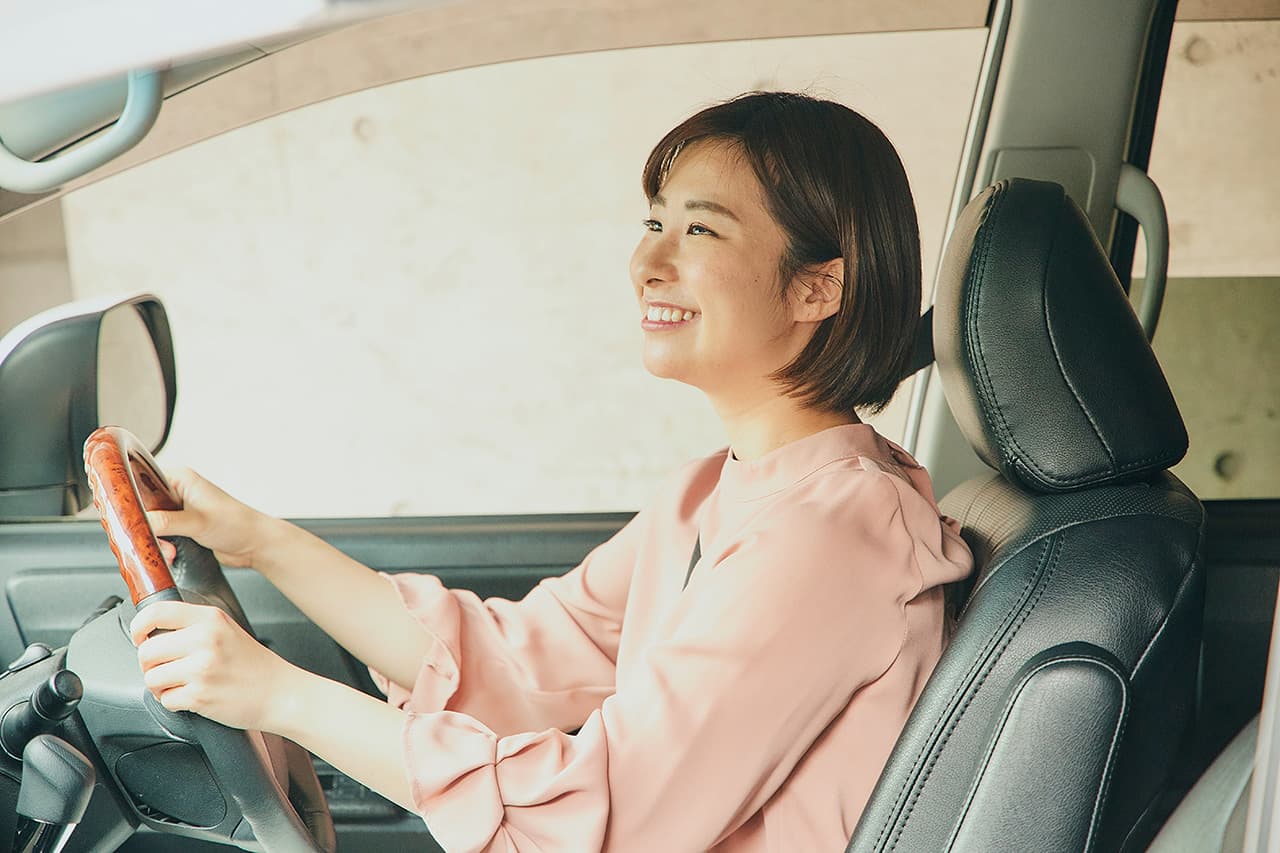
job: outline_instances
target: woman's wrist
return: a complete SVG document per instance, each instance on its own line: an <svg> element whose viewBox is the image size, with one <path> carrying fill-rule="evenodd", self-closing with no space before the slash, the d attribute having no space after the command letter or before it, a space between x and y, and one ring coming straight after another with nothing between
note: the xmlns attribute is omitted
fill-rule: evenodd
<svg viewBox="0 0 1280 853"><path fill-rule="evenodd" d="M261 713L260 729L299 742L298 724L308 716L308 708L324 707L316 694L324 691L321 682L328 682L327 679L280 659L283 667L274 679L271 691Z"/></svg>
<svg viewBox="0 0 1280 853"><path fill-rule="evenodd" d="M290 562L285 555L289 552L301 529L287 521L259 513L256 521L255 545L251 553L249 567L270 579L271 575Z"/></svg>

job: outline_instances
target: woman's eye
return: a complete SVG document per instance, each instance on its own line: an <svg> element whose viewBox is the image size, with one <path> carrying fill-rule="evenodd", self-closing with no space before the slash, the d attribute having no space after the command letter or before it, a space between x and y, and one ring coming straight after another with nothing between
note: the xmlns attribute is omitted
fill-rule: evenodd
<svg viewBox="0 0 1280 853"><path fill-rule="evenodd" d="M694 222L688 226L687 233L691 235L697 235L718 236L717 234L702 224Z"/></svg>
<svg viewBox="0 0 1280 853"><path fill-rule="evenodd" d="M660 221L653 219L643 219L643 224L647 230L654 232L662 232L662 225Z"/></svg>

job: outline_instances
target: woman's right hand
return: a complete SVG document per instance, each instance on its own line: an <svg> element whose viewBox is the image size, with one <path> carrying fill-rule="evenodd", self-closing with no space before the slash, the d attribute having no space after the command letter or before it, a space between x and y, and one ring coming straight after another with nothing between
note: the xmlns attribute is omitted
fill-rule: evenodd
<svg viewBox="0 0 1280 853"><path fill-rule="evenodd" d="M190 469L176 469L166 477L185 507L179 511L156 510L146 513L155 536L182 536L191 538L213 551L219 562L227 566L253 568L256 557L276 520L240 502Z"/></svg>

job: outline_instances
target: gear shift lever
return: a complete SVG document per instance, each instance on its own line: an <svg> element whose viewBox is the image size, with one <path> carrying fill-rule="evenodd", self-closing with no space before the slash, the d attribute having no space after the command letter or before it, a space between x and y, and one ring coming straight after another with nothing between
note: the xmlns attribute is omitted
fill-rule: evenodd
<svg viewBox="0 0 1280 853"><path fill-rule="evenodd" d="M16 853L59 853L84 814L94 788L95 774L92 764L82 753L62 739L46 734L40 734L31 739L23 751L23 770L17 809L19 820L12 849Z"/></svg>

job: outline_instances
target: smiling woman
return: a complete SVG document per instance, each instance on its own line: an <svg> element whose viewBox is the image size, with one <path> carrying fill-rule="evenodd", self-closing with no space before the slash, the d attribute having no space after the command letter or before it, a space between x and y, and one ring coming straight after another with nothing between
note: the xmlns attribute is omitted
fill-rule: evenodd
<svg viewBox="0 0 1280 853"><path fill-rule="evenodd" d="M789 93L755 93L706 109L658 143L645 170L652 211L631 268L644 318L646 367L704 392L719 416L730 447L682 467L632 521L563 576L547 578L519 602L448 589L432 574L377 575L300 528L255 512L190 471L173 478L184 509L149 514L157 533L192 537L227 560L258 570L321 628L376 671L389 704L286 663L212 608L169 601L141 611L131 627L146 685L164 706L287 737L423 818L434 837L448 850L827 850L846 844L907 717L949 638L943 586L964 579L974 563L956 522L940 514L927 473L903 449L858 420L855 406L876 408L891 396L918 321L919 257L914 210L903 169L884 135L862 116L835 103Z"/></svg>
<svg viewBox="0 0 1280 853"><path fill-rule="evenodd" d="M915 208L901 160L884 134L864 117L840 104L795 96L759 94L742 97L717 110L705 110L673 129L650 153L642 180L654 210L672 211L674 222L688 221L687 233L743 244L754 256L740 259L750 271L730 271L728 287L711 287L711 294L727 290L746 316L728 321L721 335L766 341L765 360L784 364L772 376L791 394L818 408L876 414L887 406L905 373L914 341L921 291L920 244ZM633 257L632 274L638 290L669 283L661 276L673 274L672 240L642 242ZM760 319L785 322L796 315L807 323L786 335L768 328L741 336L739 325ZM723 236L697 222L697 213L726 220ZM722 257L714 241L693 257ZM775 256L776 280L769 287L768 262ZM662 221L646 220L650 233L662 233ZM712 199L726 193L737 193L723 204ZM657 373L648 358L650 341L646 339L646 368ZM683 193L669 208L664 193L675 195Z"/></svg>

